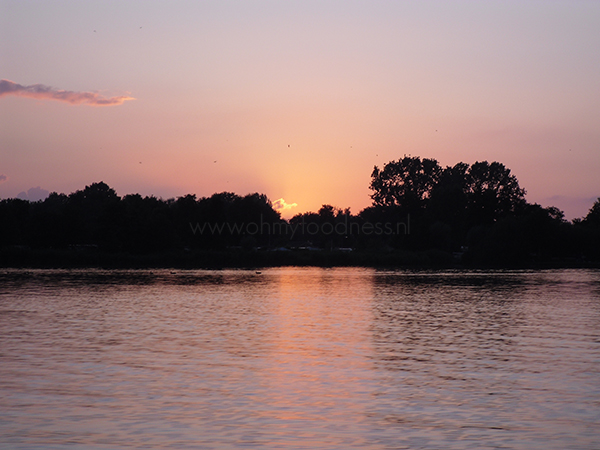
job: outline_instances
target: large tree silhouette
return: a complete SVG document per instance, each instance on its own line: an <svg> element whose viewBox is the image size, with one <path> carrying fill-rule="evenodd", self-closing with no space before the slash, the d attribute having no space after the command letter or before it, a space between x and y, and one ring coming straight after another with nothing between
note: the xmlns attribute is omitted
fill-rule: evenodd
<svg viewBox="0 0 600 450"><path fill-rule="evenodd" d="M442 169L436 160L417 157L406 156L400 160L387 163L381 171L376 165L371 175L370 189L374 192L371 196L375 207L399 207L409 212L422 208L431 195L432 190L437 183L442 172Z"/></svg>
<svg viewBox="0 0 600 450"><path fill-rule="evenodd" d="M472 164L466 173L466 183L468 206L472 221L482 223L490 223L509 214L518 213L525 205L525 190L520 187L517 178L502 163L482 161Z"/></svg>

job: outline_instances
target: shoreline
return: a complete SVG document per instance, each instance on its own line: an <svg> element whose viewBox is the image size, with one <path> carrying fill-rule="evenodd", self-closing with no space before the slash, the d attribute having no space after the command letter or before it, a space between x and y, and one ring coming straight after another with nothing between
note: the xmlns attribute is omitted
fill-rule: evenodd
<svg viewBox="0 0 600 450"><path fill-rule="evenodd" d="M461 260L451 253L439 250L378 252L374 251L348 251L324 250L316 251L304 250L272 251L262 250L258 251L230 250L213 251L205 250L175 251L147 254L137 254L89 250L25 249L0 249L0 267L6 269L83 269L87 268L110 269L224 269L229 268L252 269L293 266L306 267L360 267L422 269L463 269L467 270L480 269L529 269L533 270L581 268L600 268L600 262L571 258L544 260L512 261L484 261L465 258Z"/></svg>

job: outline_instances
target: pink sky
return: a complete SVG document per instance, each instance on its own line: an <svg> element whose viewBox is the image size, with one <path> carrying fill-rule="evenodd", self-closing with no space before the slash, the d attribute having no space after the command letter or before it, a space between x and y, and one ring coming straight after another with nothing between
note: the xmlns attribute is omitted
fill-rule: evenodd
<svg viewBox="0 0 600 450"><path fill-rule="evenodd" d="M316 209L326 203L357 212L370 204L368 185L373 167L409 154L438 159L442 165L497 159L514 171L531 202L561 207L569 218L582 217L600 194L600 39L600 3L591 1L425 1L415 2L369 1L125 2L69 1L57 2L0 0L0 79L9 80L0 87L0 198L13 197L32 188L69 193L102 179L122 195L135 192L167 198L193 193L201 197L227 190L242 195L256 191L297 206L286 210L284 216Z"/></svg>

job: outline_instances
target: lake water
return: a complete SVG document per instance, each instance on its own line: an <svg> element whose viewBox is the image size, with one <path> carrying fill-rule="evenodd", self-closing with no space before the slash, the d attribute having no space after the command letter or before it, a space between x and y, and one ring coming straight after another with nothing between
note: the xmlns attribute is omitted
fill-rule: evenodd
<svg viewBox="0 0 600 450"><path fill-rule="evenodd" d="M462 271L418 272L365 269L275 268L260 272L240 270L206 271L43 271L4 271L0 273L0 449L554 449L600 449L600 270L466 272Z"/></svg>

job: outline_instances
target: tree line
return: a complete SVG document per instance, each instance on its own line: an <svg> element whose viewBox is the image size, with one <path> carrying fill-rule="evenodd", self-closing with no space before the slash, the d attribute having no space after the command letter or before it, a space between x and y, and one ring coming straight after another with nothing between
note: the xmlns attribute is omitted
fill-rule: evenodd
<svg viewBox="0 0 600 450"><path fill-rule="evenodd" d="M120 196L104 182L94 183L68 195L53 192L45 200L34 202L18 199L0 200L0 255L10 255L20 251L102 252L106 254L159 255L168 252L231 252L306 251L347 252L377 255L421 254L440 262L468 264L522 264L558 261L585 262L600 261L600 198L584 218L567 221L560 209L528 203L516 177L502 163L486 161L443 167L434 159L406 156L373 169L370 185L372 205L353 215L350 210L324 205L316 212L297 214L288 221L282 219L265 195L257 193L241 196L227 191L200 198L192 194L168 200L136 194Z"/></svg>
<svg viewBox="0 0 600 450"><path fill-rule="evenodd" d="M382 169L375 167L372 173L370 188L372 192L373 205L360 214L376 217L388 214L401 216L410 214L415 223L413 236L398 244L419 248L436 248L453 252L464 251L466 259L472 261L506 263L525 261L545 261L556 259L598 260L600 256L600 198L596 201L585 218L569 222L564 217L564 213L555 207L545 207L525 201L526 193L510 170L501 163L482 161L471 165L461 162L453 166L441 167L436 160L407 156L399 160L387 163Z"/></svg>

